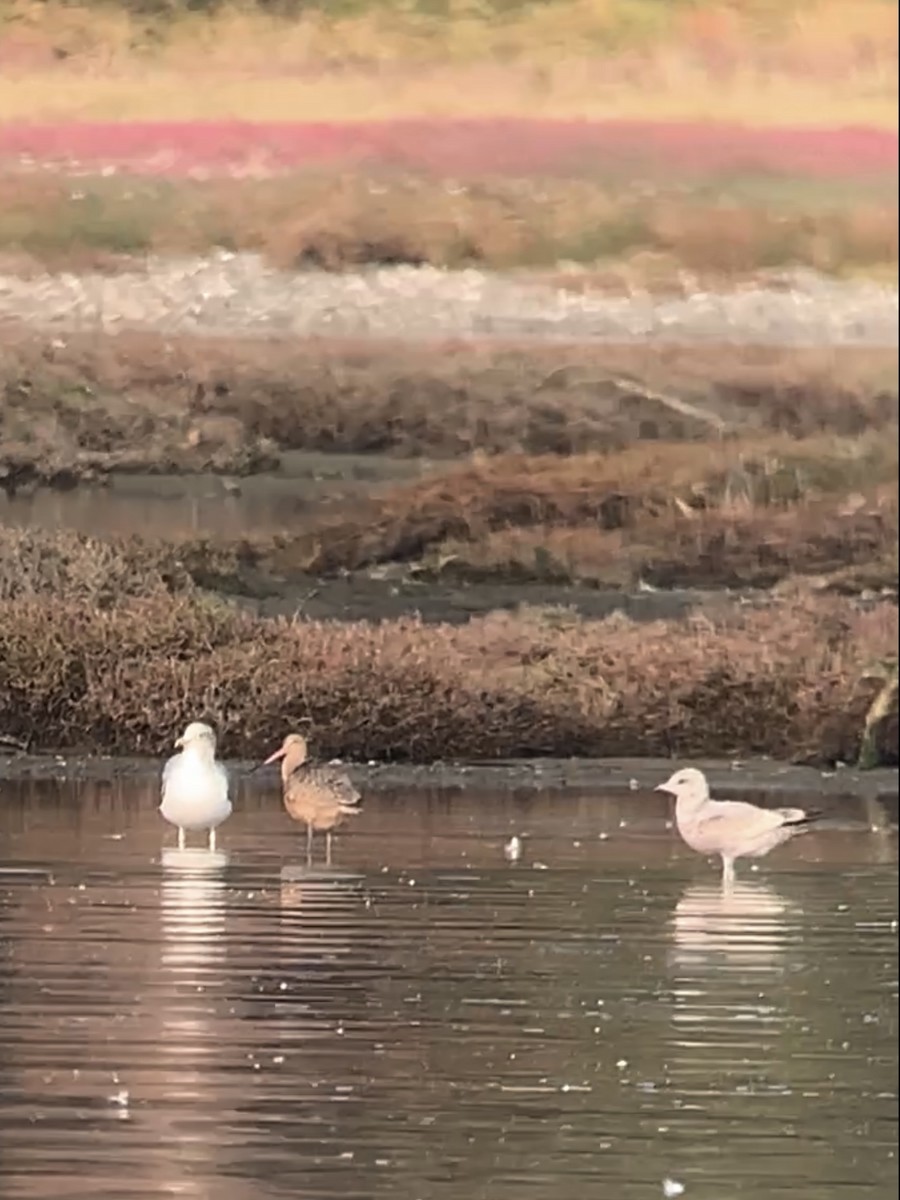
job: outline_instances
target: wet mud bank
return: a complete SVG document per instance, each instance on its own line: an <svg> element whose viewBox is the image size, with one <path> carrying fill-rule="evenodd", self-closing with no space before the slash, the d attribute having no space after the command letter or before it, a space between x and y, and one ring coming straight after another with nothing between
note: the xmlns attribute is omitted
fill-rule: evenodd
<svg viewBox="0 0 900 1200"><path fill-rule="evenodd" d="M436 762L428 765L363 763L345 764L354 781L365 790L380 793L404 792L443 793L449 801L460 792L529 796L542 793L616 795L630 794L637 810L659 800L652 790L672 772L674 760L661 758L576 759L542 758L493 762ZM692 758L691 762L705 771L717 798L747 800L770 805L804 802L819 809L825 818L862 820L873 828L897 826L900 800L900 771L888 767L863 772L847 766L826 770L763 759L736 761ZM22 784L31 781L109 785L150 780L159 776L160 761L143 758L8 754L0 757L0 782ZM240 760L227 763L233 779L242 792L256 794L268 789L277 798L278 784L275 775L256 771L258 761ZM866 808L875 801L879 812Z"/></svg>
<svg viewBox="0 0 900 1200"><path fill-rule="evenodd" d="M113 574L120 580L119 595L147 595L158 585L176 594L195 588L264 616L383 620L419 612L426 620L464 620L473 614L520 605L567 605L587 617L602 617L619 608L637 619L675 617L724 596L738 599L805 580L809 590L896 598L896 456L889 438L872 435L852 441L826 439L745 441L730 445L638 445L614 455L544 456L512 455L429 468L420 460L298 454L293 472L234 483L208 477L123 477L108 488L81 488L63 495L47 489L0 499L0 598L60 591L97 601Z"/></svg>

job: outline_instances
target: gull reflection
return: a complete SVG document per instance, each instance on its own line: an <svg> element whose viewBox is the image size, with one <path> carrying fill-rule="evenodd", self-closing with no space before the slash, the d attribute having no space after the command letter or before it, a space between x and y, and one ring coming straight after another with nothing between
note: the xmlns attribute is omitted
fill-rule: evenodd
<svg viewBox="0 0 900 1200"><path fill-rule="evenodd" d="M723 1119L743 1113L748 1092L783 1094L791 1085L791 1045L785 1041L792 1001L790 965L797 952L798 910L767 884L736 881L728 888L704 883L687 888L678 902L671 918L672 948L670 958L672 1007L667 1056L669 1086L691 1096L698 1111L715 1111Z"/></svg>
<svg viewBox="0 0 900 1200"><path fill-rule="evenodd" d="M221 961L224 955L225 895L226 885L223 877L228 861L227 854L206 849L188 848L184 849L164 849L162 853L163 878L161 895L163 936L162 961L165 966L185 973L184 983L201 984L203 972Z"/></svg>
<svg viewBox="0 0 900 1200"><path fill-rule="evenodd" d="M227 990L226 885L224 875L229 855L204 848L166 849L162 849L160 981L154 1006L161 1033L155 1044L154 1069L143 1090L151 1102L152 1121L162 1120L168 1130L159 1145L168 1145L165 1153L147 1154L147 1171L153 1171L157 1194L176 1195L201 1200L210 1194L210 1179L217 1177L216 1192L224 1200L238 1200L229 1183L222 1189L218 1163L227 1155L227 1146L212 1115L228 1104L225 1071L236 1069L236 1021L230 1013Z"/></svg>
<svg viewBox="0 0 900 1200"><path fill-rule="evenodd" d="M764 884L753 884L737 881L728 887L712 884L697 884L686 889L675 908L672 919L672 927L676 960L698 965L702 960L724 956L747 966L764 965L779 957L787 945L787 902L776 891Z"/></svg>

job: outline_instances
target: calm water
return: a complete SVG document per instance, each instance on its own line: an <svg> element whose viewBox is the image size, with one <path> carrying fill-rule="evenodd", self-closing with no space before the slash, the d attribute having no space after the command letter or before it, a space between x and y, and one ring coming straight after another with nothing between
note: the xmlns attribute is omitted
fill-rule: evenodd
<svg viewBox="0 0 900 1200"><path fill-rule="evenodd" d="M325 500L367 496L379 485L417 477L423 469L418 460L362 455L288 452L282 455L282 470L229 482L216 475L113 475L104 487L85 487L64 491L47 488L9 498L0 488L0 519L7 525L76 531L96 536L129 536L137 533L170 541L174 534L203 536L259 534L296 526L297 518Z"/></svg>
<svg viewBox="0 0 900 1200"><path fill-rule="evenodd" d="M686 1200L888 1198L897 1186L897 868L895 837L856 827L822 830L779 851L723 900L714 867L682 850L655 802L592 796L372 795L357 825L336 840L334 868L306 872L300 836L266 782L243 792L215 857L198 847L179 854L156 812L155 786L129 785L4 784L0 806L0 1195L5 1200L183 1197L236 1200L276 1197L423 1200L635 1200L682 1192ZM528 833L521 863L507 863L501 847L511 832Z"/></svg>

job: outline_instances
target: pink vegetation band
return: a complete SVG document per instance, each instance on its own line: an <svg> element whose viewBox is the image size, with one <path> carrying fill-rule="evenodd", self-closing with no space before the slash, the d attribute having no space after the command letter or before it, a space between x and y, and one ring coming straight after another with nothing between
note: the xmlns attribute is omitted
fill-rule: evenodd
<svg viewBox="0 0 900 1200"><path fill-rule="evenodd" d="M0 161L6 165L35 163L67 165L85 169L108 166L139 173L180 176L277 173L327 166L378 166L444 176L482 176L492 174L605 174L641 167L671 171L680 176L766 172L822 178L882 177L898 170L898 140L896 132L869 128L761 128L716 123L518 119L402 119L378 122L316 123L245 123L238 121L122 123L108 122L7 123L0 128Z"/></svg>

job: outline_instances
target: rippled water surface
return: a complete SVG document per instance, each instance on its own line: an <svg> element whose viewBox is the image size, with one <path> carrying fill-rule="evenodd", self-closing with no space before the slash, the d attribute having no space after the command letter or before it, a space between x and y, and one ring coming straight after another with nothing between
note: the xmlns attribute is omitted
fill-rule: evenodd
<svg viewBox="0 0 900 1200"><path fill-rule="evenodd" d="M240 1200L274 1197L423 1200L631 1200L681 1194L686 1200L888 1198L897 1185L897 872L894 834L872 834L863 823L818 831L773 854L758 873L744 867L734 895L722 897L715 868L681 848L655 802L576 795L400 794L368 797L364 815L336 840L333 868L305 868L302 839L266 783L243 791L214 856L201 847L175 852L172 832L159 821L153 783L0 785L0 1196L5 1200L183 1197ZM502 845L512 832L526 834L521 862L506 862Z"/></svg>

